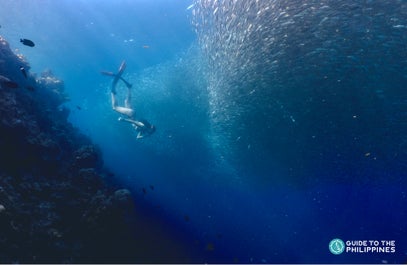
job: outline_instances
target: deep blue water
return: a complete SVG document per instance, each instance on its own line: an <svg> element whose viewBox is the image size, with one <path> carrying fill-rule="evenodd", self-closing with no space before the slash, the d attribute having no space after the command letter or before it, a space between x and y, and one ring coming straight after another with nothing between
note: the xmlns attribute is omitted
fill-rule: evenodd
<svg viewBox="0 0 407 265"><path fill-rule="evenodd" d="M250 1L134 0L130 1L62 0L11 1L2 0L0 10L0 32L30 63L32 72L40 73L45 69L50 69L65 82L65 88L71 100L66 104L71 110L70 121L102 148L105 163L115 174L114 178L134 192L136 203L150 209L150 214L161 219L188 244L192 244L210 263L403 263L407 261L407 193L406 189L407 149L407 5L406 1ZM116 121L120 115L112 111L110 100L110 78L100 74L101 70L116 71L122 59L127 61L125 76L133 85L133 103L138 116L146 118L156 125L158 131L149 138L137 140L135 131L127 124ZM334 237L346 240L396 240L396 253L381 253L332 255L327 246ZM19 44L19 38L30 38L37 44L33 49ZM123 85L117 89L122 103L125 91Z"/></svg>

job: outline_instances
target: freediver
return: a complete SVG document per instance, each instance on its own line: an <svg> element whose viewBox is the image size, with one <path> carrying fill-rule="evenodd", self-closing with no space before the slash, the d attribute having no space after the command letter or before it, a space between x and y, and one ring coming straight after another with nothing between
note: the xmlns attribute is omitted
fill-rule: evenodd
<svg viewBox="0 0 407 265"><path fill-rule="evenodd" d="M154 125L152 125L147 121L143 119L137 120L135 117L135 112L130 103L131 101L131 91L132 85L122 77L122 75L126 67L126 63L127 62L123 61L120 66L117 74L110 72L102 71L101 74L114 77L112 84L111 91L112 108L115 111L128 117L127 118L119 117L119 121L129 122L138 133L137 135L137 139L144 138L142 137L148 136L154 133L156 129ZM125 99L124 107L118 105L116 95L117 94L116 87L119 80L123 81L127 88L127 95Z"/></svg>

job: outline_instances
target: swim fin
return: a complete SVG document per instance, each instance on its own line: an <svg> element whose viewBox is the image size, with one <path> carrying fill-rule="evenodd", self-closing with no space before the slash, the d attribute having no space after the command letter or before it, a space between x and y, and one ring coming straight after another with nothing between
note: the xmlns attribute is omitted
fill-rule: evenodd
<svg viewBox="0 0 407 265"><path fill-rule="evenodd" d="M132 84L131 84L121 77L120 78L125 84L128 89L130 89L132 86Z"/></svg>

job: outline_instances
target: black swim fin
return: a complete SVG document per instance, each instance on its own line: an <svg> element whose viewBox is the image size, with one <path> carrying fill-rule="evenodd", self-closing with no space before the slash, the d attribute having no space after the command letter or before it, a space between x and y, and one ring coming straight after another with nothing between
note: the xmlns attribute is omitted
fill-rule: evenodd
<svg viewBox="0 0 407 265"><path fill-rule="evenodd" d="M132 84L131 84L121 77L120 78L125 84L128 89L132 88Z"/></svg>

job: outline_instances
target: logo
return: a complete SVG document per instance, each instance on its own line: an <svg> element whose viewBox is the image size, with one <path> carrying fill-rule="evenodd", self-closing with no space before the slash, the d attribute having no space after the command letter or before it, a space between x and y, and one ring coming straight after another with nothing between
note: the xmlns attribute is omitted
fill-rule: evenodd
<svg viewBox="0 0 407 265"><path fill-rule="evenodd" d="M345 248L345 243L340 239L336 238L336 239L331 240L329 244L329 249L332 254L337 255L338 255L344 252Z"/></svg>

